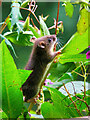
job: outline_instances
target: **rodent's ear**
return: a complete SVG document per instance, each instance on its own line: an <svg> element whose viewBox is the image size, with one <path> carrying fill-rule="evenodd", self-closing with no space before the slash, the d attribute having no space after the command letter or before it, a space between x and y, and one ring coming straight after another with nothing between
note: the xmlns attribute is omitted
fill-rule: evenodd
<svg viewBox="0 0 90 120"><path fill-rule="evenodd" d="M44 49L46 47L46 43L44 41L40 41L38 45L39 47Z"/></svg>
<svg viewBox="0 0 90 120"><path fill-rule="evenodd" d="M30 39L30 42L35 43L36 39L37 38L33 37Z"/></svg>

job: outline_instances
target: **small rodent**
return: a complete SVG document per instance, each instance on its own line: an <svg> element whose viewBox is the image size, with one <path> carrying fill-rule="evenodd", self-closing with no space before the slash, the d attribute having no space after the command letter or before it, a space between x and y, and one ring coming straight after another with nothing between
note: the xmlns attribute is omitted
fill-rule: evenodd
<svg viewBox="0 0 90 120"><path fill-rule="evenodd" d="M55 51L57 52L53 52L53 49L56 42L56 35L46 35L48 36L44 36L40 38L36 39L35 40L31 54L28 62L26 66L25 65L25 70L32 70L32 72L26 81L22 86L21 89L23 93L23 94L25 97L25 101L26 103L29 99L29 102L31 98L32 100L40 91L40 83L44 74L45 71L48 64L49 63L54 59L56 55L60 53L61 52Z"/></svg>

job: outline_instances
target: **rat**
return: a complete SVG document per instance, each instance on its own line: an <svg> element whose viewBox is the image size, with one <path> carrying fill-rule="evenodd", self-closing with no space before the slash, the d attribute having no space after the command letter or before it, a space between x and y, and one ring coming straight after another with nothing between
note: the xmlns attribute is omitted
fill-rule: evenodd
<svg viewBox="0 0 90 120"><path fill-rule="evenodd" d="M32 39L32 40L34 43L30 57L25 67L25 70L32 70L32 72L25 82L22 86L21 89L23 93L24 97L25 95L25 100L23 101L28 102L29 100L29 102L38 95L40 91L40 87L43 76L45 72L47 66L57 55L61 53L60 51L56 51L54 52L53 50L54 46L56 43L56 35L47 35L42 37L35 39L37 38Z"/></svg>

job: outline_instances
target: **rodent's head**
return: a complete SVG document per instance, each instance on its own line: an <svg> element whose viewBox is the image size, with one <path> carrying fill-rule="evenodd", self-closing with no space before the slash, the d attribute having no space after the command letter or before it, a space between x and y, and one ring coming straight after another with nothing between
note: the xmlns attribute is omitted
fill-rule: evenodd
<svg viewBox="0 0 90 120"><path fill-rule="evenodd" d="M40 38L34 40L34 46L36 47L40 47L42 49L49 49L50 50L54 48L54 44L56 43L56 35L48 35L44 36Z"/></svg>

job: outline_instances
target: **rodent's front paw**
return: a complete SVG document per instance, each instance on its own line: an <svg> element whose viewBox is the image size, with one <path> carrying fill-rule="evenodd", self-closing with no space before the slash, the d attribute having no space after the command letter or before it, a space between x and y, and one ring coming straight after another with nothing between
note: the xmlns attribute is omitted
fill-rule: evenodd
<svg viewBox="0 0 90 120"><path fill-rule="evenodd" d="M60 54L61 54L61 50L59 50L58 52L57 50L57 55Z"/></svg>

